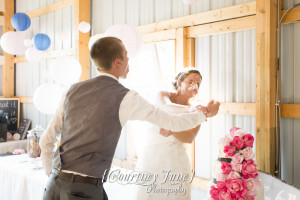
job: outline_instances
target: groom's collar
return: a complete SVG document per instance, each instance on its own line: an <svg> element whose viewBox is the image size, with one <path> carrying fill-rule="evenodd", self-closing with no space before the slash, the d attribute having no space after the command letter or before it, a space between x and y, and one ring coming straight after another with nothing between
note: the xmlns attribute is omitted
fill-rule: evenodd
<svg viewBox="0 0 300 200"><path fill-rule="evenodd" d="M113 75L108 73L102 72L101 71L100 76L107 76L112 78L118 81L118 79Z"/></svg>

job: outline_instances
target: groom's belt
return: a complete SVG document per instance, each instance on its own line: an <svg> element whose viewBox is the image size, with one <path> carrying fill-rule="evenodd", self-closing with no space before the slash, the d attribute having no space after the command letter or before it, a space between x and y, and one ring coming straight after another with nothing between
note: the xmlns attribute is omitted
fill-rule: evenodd
<svg viewBox="0 0 300 200"><path fill-rule="evenodd" d="M71 173L67 173L63 172L60 170L56 169L52 169L52 173L53 173L66 180L70 180L72 182L77 182L91 184L97 185L101 185L102 183L102 178L97 178L81 176L76 174Z"/></svg>

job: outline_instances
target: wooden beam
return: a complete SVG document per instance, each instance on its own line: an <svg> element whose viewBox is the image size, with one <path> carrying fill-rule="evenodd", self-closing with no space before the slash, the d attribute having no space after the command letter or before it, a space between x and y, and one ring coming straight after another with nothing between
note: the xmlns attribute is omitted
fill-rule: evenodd
<svg viewBox="0 0 300 200"><path fill-rule="evenodd" d="M33 102L33 97L21 97L17 96L12 98L16 98L20 99L20 103L32 104Z"/></svg>
<svg viewBox="0 0 300 200"><path fill-rule="evenodd" d="M256 112L256 103L221 103L219 110L219 113L225 114L236 115L253 116L255 116Z"/></svg>
<svg viewBox="0 0 300 200"><path fill-rule="evenodd" d="M291 23L298 22L300 21L300 7L296 7L296 8L291 9L284 17L282 21L282 24L287 24ZM281 17L283 14L286 10L282 10L281 13Z"/></svg>
<svg viewBox="0 0 300 200"><path fill-rule="evenodd" d="M160 31L152 33L144 34L143 35L143 40L145 44L148 43L152 43L162 41L171 40L175 40L176 38L176 29L169 29L171 30Z"/></svg>
<svg viewBox="0 0 300 200"><path fill-rule="evenodd" d="M206 179L196 176L193 179L192 183L191 184L193 185L190 185L194 188L195 188L202 190L206 190L206 192L209 188L208 187L209 179Z"/></svg>
<svg viewBox="0 0 300 200"><path fill-rule="evenodd" d="M188 38L187 41L187 65L190 67L195 67L195 38Z"/></svg>
<svg viewBox="0 0 300 200"><path fill-rule="evenodd" d="M222 33L231 32L235 31L251 29L255 28L256 24L256 17L254 16L247 16L249 17L245 17L218 22L202 25L195 26L187 28L187 37L189 38L193 38L201 36L217 34Z"/></svg>
<svg viewBox="0 0 300 200"><path fill-rule="evenodd" d="M67 49L52 51L47 52L49 51L47 51L43 53L43 57L41 58L46 59L51 59L63 56L74 56L75 54L75 49L71 48L72 49ZM25 56L19 56L17 57L13 57L12 59L14 63L17 63L28 62L28 61Z"/></svg>
<svg viewBox="0 0 300 200"><path fill-rule="evenodd" d="M175 53L175 63L176 67L175 71L179 71L186 67L188 67L187 56L187 36L186 38L187 29L185 28L178 28L176 32Z"/></svg>
<svg viewBox="0 0 300 200"><path fill-rule="evenodd" d="M259 170L275 175L275 101L276 70L276 40L277 18L277 0L257 0L256 3L257 8L256 17L256 159Z"/></svg>
<svg viewBox="0 0 300 200"><path fill-rule="evenodd" d="M45 7L34 10L26 14L31 18L33 18L53 12L57 10L65 8L73 5L74 1L75 0L61 0L61 1L54 3L50 5L46 6ZM88 3L90 2L88 1L87 1Z"/></svg>
<svg viewBox="0 0 300 200"><path fill-rule="evenodd" d="M80 79L80 81L82 81L90 79L90 58L88 45L90 37L90 32L86 33L83 33L78 30L78 26L80 22L84 21L88 23L90 23L90 1L84 0L74 0L74 25L76 53L75 52L76 57L79 61L82 67L82 73Z"/></svg>
<svg viewBox="0 0 300 200"><path fill-rule="evenodd" d="M9 98L14 96L14 64L12 60L13 55L7 53L3 51L3 54L5 58L4 60L4 64L2 67L2 93L5 98ZM14 12L14 1L10 0L5 0L5 7L4 5L5 10L4 23L4 28L2 29L3 33L14 30L11 24L11 17L13 16Z"/></svg>
<svg viewBox="0 0 300 200"><path fill-rule="evenodd" d="M288 118L300 118L300 104L281 104L281 117Z"/></svg>
<svg viewBox="0 0 300 200"><path fill-rule="evenodd" d="M0 56L0 65L4 65L5 63L5 57L4 56Z"/></svg>
<svg viewBox="0 0 300 200"><path fill-rule="evenodd" d="M5 0L0 0L0 12L4 12L5 10Z"/></svg>
<svg viewBox="0 0 300 200"><path fill-rule="evenodd" d="M165 30L180 28L199 25L204 24L220 21L236 18L248 16L253 15L255 15L256 11L256 3L254 2L249 2L251 3L247 3L233 6L201 13L196 14L178 18L167 20L151 24L145 25L138 27L142 34L155 32Z"/></svg>

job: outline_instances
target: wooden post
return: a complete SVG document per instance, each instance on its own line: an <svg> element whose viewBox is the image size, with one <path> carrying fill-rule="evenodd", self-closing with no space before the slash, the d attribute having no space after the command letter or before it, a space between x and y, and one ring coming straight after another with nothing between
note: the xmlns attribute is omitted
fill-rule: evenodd
<svg viewBox="0 0 300 200"><path fill-rule="evenodd" d="M80 81L82 81L90 79L90 58L89 53L88 44L90 37L90 32L86 33L83 33L78 30L78 26L80 22L84 21L88 23L90 23L90 1L88 0L74 0L74 21L75 41L76 51L75 53L76 57L79 61L82 67L82 73L80 79Z"/></svg>
<svg viewBox="0 0 300 200"><path fill-rule="evenodd" d="M188 65L187 48L187 39L186 34L187 36L187 32L186 28L178 28L176 31L176 37L175 48L176 54L175 59L176 67L175 71L178 72L185 67L189 66Z"/></svg>
<svg viewBox="0 0 300 200"><path fill-rule="evenodd" d="M12 60L14 55L8 54L4 51L3 50L4 60L4 64L2 67L2 90L3 96L8 98L14 96L14 64ZM4 4L5 9L4 18L4 22L3 33L14 30L11 24L11 19L14 13L14 1L10 0L5 0L5 6Z"/></svg>
<svg viewBox="0 0 300 200"><path fill-rule="evenodd" d="M257 0L256 3L256 159L259 170L261 170L274 175L275 171L275 102L276 70L276 38L277 16L277 0Z"/></svg>

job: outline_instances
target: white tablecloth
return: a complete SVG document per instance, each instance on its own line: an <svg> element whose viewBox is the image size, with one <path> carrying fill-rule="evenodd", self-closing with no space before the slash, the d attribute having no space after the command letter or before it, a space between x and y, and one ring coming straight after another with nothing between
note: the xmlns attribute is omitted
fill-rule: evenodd
<svg viewBox="0 0 300 200"><path fill-rule="evenodd" d="M43 169L40 158L29 158L27 154L21 155L15 155L0 157L0 200L41 200L43 195L44 189L48 178Z"/></svg>
<svg viewBox="0 0 300 200"><path fill-rule="evenodd" d="M27 148L27 140L20 140L16 141L12 141L2 142L0 144L0 154L4 154L10 152L8 153L12 153L14 149L24 149L26 152Z"/></svg>

